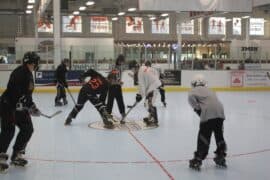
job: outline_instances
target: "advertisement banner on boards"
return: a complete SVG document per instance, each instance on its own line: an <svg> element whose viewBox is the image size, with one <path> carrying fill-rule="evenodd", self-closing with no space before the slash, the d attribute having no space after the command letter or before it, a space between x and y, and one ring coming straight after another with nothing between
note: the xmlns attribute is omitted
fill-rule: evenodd
<svg viewBox="0 0 270 180"><path fill-rule="evenodd" d="M270 86L270 78L269 73L270 71L245 71L244 82L244 86L247 87L259 87Z"/></svg>
<svg viewBox="0 0 270 180"><path fill-rule="evenodd" d="M232 71L231 74L231 87L243 87L244 83L244 71Z"/></svg>
<svg viewBox="0 0 270 180"><path fill-rule="evenodd" d="M179 70L173 70L167 69L169 70L164 70L164 78L162 80L165 86L166 85L181 85L181 71Z"/></svg>
<svg viewBox="0 0 270 180"><path fill-rule="evenodd" d="M47 71L37 71L35 74L35 85L38 86L55 86L56 82L55 77L55 71L45 70ZM68 71L67 76L66 78L69 86L81 86L81 84L79 80L80 75L85 71Z"/></svg>

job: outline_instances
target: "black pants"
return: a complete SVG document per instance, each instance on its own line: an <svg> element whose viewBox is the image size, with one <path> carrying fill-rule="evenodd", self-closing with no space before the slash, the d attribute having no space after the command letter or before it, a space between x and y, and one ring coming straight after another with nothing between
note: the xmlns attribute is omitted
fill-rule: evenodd
<svg viewBox="0 0 270 180"><path fill-rule="evenodd" d="M124 114L125 112L125 107L123 99L122 89L121 85L111 85L109 88L108 95L107 110L110 115L112 112L114 101L114 99L116 99L118 106L120 114Z"/></svg>
<svg viewBox="0 0 270 180"><path fill-rule="evenodd" d="M98 94L94 93L92 93L87 89L88 88L83 86L80 91L78 97L76 105L71 112L69 116L72 118L76 118L77 114L81 111L84 106L85 103L89 100L95 107L100 114L101 114L104 109L106 110L105 102L106 96L106 92Z"/></svg>
<svg viewBox="0 0 270 180"><path fill-rule="evenodd" d="M164 86L160 86L162 87L159 87L159 90L161 98L161 102L165 103L166 102L165 99L165 91Z"/></svg>
<svg viewBox="0 0 270 180"><path fill-rule="evenodd" d="M7 111L1 113L1 123L0 144L0 153L6 153L15 133L15 126L19 127L19 132L16 138L15 145L14 143L13 150L15 153L21 151L25 149L32 135L33 131L33 126L32 121L30 115L27 111L18 111L6 113Z"/></svg>
<svg viewBox="0 0 270 180"><path fill-rule="evenodd" d="M212 132L213 132L215 137L216 143L217 148L215 152L218 156L219 155L225 156L226 148L226 143L224 139L223 132L223 122L224 120L220 118L215 118L217 119L211 119L206 122L201 123L198 135L197 144L197 151L195 152L195 156L203 160L204 159L205 159L208 153L211 139Z"/></svg>
<svg viewBox="0 0 270 180"><path fill-rule="evenodd" d="M57 84L57 93L55 98L55 102L58 102L62 99L66 99L66 92L65 87L61 84Z"/></svg>

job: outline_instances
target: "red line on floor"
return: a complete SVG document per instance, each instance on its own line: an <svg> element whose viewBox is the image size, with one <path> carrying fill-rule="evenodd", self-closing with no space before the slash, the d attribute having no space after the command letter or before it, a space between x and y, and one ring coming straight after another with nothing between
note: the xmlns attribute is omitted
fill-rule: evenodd
<svg viewBox="0 0 270 180"><path fill-rule="evenodd" d="M26 159L30 160L47 162L51 162L66 163L73 163L90 164L88 163L95 164L151 164L158 163L155 161L99 161L81 160L63 160L51 159L47 159L35 158L27 157ZM264 153L270 152L270 147L269 149L265 149L251 152L235 154L228 155L227 157L230 158L245 156ZM164 163L172 163L187 162L190 160L188 159L184 159L180 160L169 160L159 161L158 160L159 164ZM213 159L213 157L210 157L206 159Z"/></svg>
<svg viewBox="0 0 270 180"><path fill-rule="evenodd" d="M174 178L168 171L155 156L150 152L138 138L133 134L131 130L128 131L129 133L135 140L144 150L154 161L154 162L158 164L159 166L168 177L172 180L174 180Z"/></svg>

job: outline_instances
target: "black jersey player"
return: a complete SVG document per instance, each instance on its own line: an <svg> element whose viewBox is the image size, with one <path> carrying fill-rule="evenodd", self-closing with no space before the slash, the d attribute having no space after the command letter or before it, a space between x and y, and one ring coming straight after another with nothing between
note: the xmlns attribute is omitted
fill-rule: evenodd
<svg viewBox="0 0 270 180"><path fill-rule="evenodd" d="M13 152L11 156L11 163L16 165L23 166L27 164L27 160L22 157L22 155L25 151L25 149L32 135L33 131L33 126L31 116L40 116L40 112L33 101L32 95L34 88L34 82L32 72L37 69L40 58L35 52L28 52L24 54L23 61L23 65L18 67L11 73L6 90L4 92L2 95L0 105L1 126L0 141L0 166L2 170L8 169L7 158L8 160L7 150L15 134L15 129L16 125L19 129L19 132L16 138L15 143L13 147Z"/></svg>
<svg viewBox="0 0 270 180"><path fill-rule="evenodd" d="M108 81L101 74L96 71L92 69L90 69L84 73L81 77L81 79L85 79L90 76L90 79L84 83L79 93L76 105L75 106L70 113L67 118L65 122L65 125L70 125L74 117L75 119L77 115L81 110L86 102L89 100L94 106L100 114L102 118L104 125L105 128L113 128L112 116L108 113L106 108L105 101L108 89Z"/></svg>

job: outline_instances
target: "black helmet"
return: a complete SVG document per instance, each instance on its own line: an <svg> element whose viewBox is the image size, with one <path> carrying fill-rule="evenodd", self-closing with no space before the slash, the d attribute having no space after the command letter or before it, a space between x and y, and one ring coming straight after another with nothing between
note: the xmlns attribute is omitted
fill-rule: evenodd
<svg viewBox="0 0 270 180"><path fill-rule="evenodd" d="M152 65L151 61L147 60L145 63L145 66L150 67L151 67L151 63Z"/></svg>
<svg viewBox="0 0 270 180"><path fill-rule="evenodd" d="M35 65L35 69L37 68L39 64L40 58L37 54L36 52L30 51L28 53L27 51L24 55L23 60L23 65L29 64L33 64Z"/></svg>
<svg viewBox="0 0 270 180"><path fill-rule="evenodd" d="M23 64L39 64L40 57L38 56L36 52L30 51L28 53L27 51L24 55L23 60Z"/></svg>

